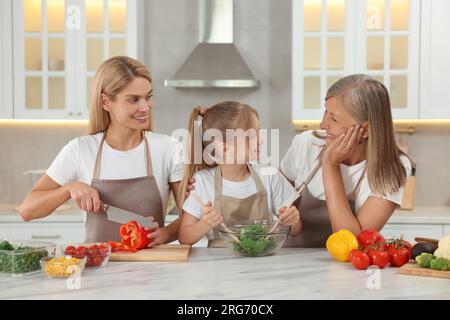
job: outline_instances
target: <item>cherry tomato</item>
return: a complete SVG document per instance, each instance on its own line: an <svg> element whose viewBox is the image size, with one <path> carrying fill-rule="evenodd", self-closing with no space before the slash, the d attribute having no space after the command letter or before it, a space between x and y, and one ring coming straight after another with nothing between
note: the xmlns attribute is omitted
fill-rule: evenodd
<svg viewBox="0 0 450 320"><path fill-rule="evenodd" d="M81 258L81 259L83 258L87 255L88 251L88 249L87 248L83 246L79 246L76 250L76 252L77 258Z"/></svg>
<svg viewBox="0 0 450 320"><path fill-rule="evenodd" d="M388 252L384 251L379 251L373 250L369 252L368 255L370 259L370 263L371 265L375 265L382 269L383 268L387 266L389 262L389 256Z"/></svg>
<svg viewBox="0 0 450 320"><path fill-rule="evenodd" d="M95 244L93 245L91 245L88 249L88 256L95 256L99 254L99 246Z"/></svg>
<svg viewBox="0 0 450 320"><path fill-rule="evenodd" d="M373 245L385 242L385 239L378 231L374 230L364 230L359 234L357 238L360 245L364 247L369 246L373 246Z"/></svg>
<svg viewBox="0 0 450 320"><path fill-rule="evenodd" d="M393 250L392 249L390 253L389 251L389 259L392 266L396 267L400 267L409 262L409 261L411 257L410 252L407 248L403 247L404 248L400 248Z"/></svg>
<svg viewBox="0 0 450 320"><path fill-rule="evenodd" d="M73 246L67 246L64 253L66 254L64 255L72 255L76 254L76 248Z"/></svg>
<svg viewBox="0 0 450 320"><path fill-rule="evenodd" d="M103 243L99 245L99 253L103 255L107 255L109 252L109 245L105 243Z"/></svg>
<svg viewBox="0 0 450 320"><path fill-rule="evenodd" d="M350 252L349 257L350 262L352 263L355 268L362 270L366 270L370 264L370 260L369 255L362 251L357 249L355 249Z"/></svg>

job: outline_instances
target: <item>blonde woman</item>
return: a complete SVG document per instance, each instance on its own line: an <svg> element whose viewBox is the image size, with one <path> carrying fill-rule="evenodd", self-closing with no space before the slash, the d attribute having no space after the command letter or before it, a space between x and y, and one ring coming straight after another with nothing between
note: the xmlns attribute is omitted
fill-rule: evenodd
<svg viewBox="0 0 450 320"><path fill-rule="evenodd" d="M297 237L289 239L292 246L305 246L309 247L324 246L327 238L331 233L343 229L347 229L356 234L365 229L381 230L396 208L401 204L403 188L412 166L410 160L400 152L395 141L389 95L384 85L366 75L350 75L339 80L328 89L325 104L326 110L320 126L322 131L307 131L296 136L281 163L281 172L298 188L310 175L313 179L308 183L300 203L300 210L304 229ZM320 168L315 174L313 169L319 164Z"/></svg>
<svg viewBox="0 0 450 320"><path fill-rule="evenodd" d="M182 145L168 136L152 132L152 119L151 115L153 90L149 71L143 64L129 57L113 57L103 63L96 73L88 131L88 135L76 138L70 142L62 149L45 174L37 183L22 204L20 214L25 221L46 217L67 200L73 199L79 208L87 212L86 229L86 241L119 241L119 224L108 220L102 209L104 204L115 206L142 215L158 223L153 231L149 236L152 240L151 245L166 243L176 239L179 227L179 219L164 228L165 210L170 191L177 196L180 182L183 176Z"/></svg>

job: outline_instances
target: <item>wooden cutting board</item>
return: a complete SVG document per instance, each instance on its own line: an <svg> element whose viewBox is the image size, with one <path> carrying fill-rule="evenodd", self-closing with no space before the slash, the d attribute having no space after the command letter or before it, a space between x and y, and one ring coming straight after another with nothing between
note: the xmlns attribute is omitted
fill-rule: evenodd
<svg viewBox="0 0 450 320"><path fill-rule="evenodd" d="M399 268L398 272L399 274L410 275L422 276L433 277L443 278L450 279L450 271L444 271L434 270L426 268L421 268L414 263L408 263Z"/></svg>
<svg viewBox="0 0 450 320"><path fill-rule="evenodd" d="M152 248L139 250L139 251L134 253L130 252L119 251L111 253L108 261L181 261L187 261L190 253L191 245L168 244L166 245L162 245Z"/></svg>

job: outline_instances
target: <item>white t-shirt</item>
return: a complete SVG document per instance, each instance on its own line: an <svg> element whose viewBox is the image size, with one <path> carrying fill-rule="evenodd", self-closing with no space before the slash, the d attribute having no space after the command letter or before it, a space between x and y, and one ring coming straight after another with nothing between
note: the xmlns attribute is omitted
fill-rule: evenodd
<svg viewBox="0 0 450 320"><path fill-rule="evenodd" d="M315 167L317 158L325 141L314 136L312 131L307 131L295 136L284 158L282 159L280 168L283 173L289 180L294 181L297 189ZM363 161L350 167L342 163L340 167L343 179L346 194L348 198L353 192L363 172L366 161ZM307 187L309 192L317 199L325 200L325 194L322 177L322 168L320 168ZM369 186L367 173L362 182L356 198L355 208L357 212L370 196L375 196ZM383 198L392 201L400 206L402 202L403 188L400 188L398 191ZM399 157L408 175L411 173L411 164L409 160L406 156Z"/></svg>
<svg viewBox="0 0 450 320"><path fill-rule="evenodd" d="M47 171L47 175L60 185L64 185L71 182L80 181L90 185L93 175L93 171L97 154L103 134L101 132L96 134L78 137L69 142L59 153ZM181 181L183 173L183 158L182 154L183 150L182 144L169 136L146 131L146 137L149 144L152 163L153 174L155 178L162 200L164 213L166 210L166 206L170 192L170 187L169 183ZM127 179L147 176L145 143L143 139L140 144L133 149L125 151L119 151L111 148L105 140L102 151L99 179Z"/></svg>
<svg viewBox="0 0 450 320"><path fill-rule="evenodd" d="M279 209L286 205L296 191L283 175L277 169L269 170L265 170L269 168L253 164L256 173L260 178L267 195L268 208L277 220ZM195 173L194 177L196 181L195 186L195 191L202 199L204 203L211 201L214 206L215 192L215 169L208 168ZM257 191L256 185L252 176L244 181L230 181L222 177L222 195L239 199L243 199L255 194ZM183 210L187 213L198 219L201 217L202 207L192 195L189 195L183 205ZM209 240L215 238L212 231L207 236Z"/></svg>

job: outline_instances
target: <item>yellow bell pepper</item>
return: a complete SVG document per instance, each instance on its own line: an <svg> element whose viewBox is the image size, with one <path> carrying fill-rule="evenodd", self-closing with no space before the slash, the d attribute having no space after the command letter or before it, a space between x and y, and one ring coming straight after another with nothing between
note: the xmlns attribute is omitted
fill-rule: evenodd
<svg viewBox="0 0 450 320"><path fill-rule="evenodd" d="M358 242L356 236L348 230L343 229L337 232L336 232L329 236L326 243L326 247L331 256L335 259L339 261L344 262L348 261L348 257L351 250L358 248Z"/></svg>

